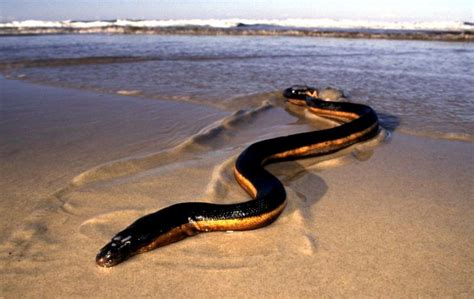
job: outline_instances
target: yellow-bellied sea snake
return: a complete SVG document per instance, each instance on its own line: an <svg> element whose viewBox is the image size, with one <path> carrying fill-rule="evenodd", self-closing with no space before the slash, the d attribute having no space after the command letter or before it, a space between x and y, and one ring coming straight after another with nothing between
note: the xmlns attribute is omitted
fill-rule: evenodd
<svg viewBox="0 0 474 299"><path fill-rule="evenodd" d="M318 98L318 90L304 86L294 86L283 91L290 104L307 107L308 110L318 115L345 120L345 124L325 130L301 133L257 142L250 145L240 154L236 161L234 171L236 179L252 198L250 201L228 205L196 202L188 202L173 205L141 217L115 236L98 253L96 259L97 264L104 267L111 267L135 255L172 243L201 232L250 230L262 227L271 223L282 213L286 203L286 192L281 182L263 167L267 164L281 160L295 159L306 156L323 155L336 152L353 144L374 137L379 129L377 114L368 106L354 103L325 101Z"/></svg>

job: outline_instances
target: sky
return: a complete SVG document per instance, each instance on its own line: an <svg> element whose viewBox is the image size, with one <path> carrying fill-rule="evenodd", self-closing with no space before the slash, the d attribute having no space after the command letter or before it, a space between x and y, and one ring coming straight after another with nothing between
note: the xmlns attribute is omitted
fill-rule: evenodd
<svg viewBox="0 0 474 299"><path fill-rule="evenodd" d="M26 20L30 19L41 20L88 20L133 19L184 19L239 18L262 19L304 18L322 18L387 21L474 21L474 0L352 0L275 0L271 1L257 0L128 0L0 0L0 21Z"/></svg>

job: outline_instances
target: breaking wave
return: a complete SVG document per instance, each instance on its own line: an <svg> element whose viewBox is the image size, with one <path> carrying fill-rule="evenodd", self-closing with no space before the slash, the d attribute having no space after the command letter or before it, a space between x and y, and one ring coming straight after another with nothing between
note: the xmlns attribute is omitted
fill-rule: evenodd
<svg viewBox="0 0 474 299"><path fill-rule="evenodd" d="M188 19L166 20L132 20L126 19L87 21L76 21L72 20L58 21L24 20L0 23L0 35L47 34L90 33L137 34L185 34L208 35L276 35L348 37L381 38L435 39L462 40L473 40L473 33L474 23L455 21L410 22L378 21L294 18L290 19ZM462 37L453 38L453 35L461 35Z"/></svg>
<svg viewBox="0 0 474 299"><path fill-rule="evenodd" d="M71 20L59 21L52 21L30 20L0 23L0 28L92 28L116 26L121 27L172 27L195 26L203 26L215 28L226 28L250 26L263 26L276 27L299 28L328 28L351 29L376 29L399 30L472 30L473 25L467 22L451 21L409 22L379 21L321 19L296 18L286 19L242 19L235 18L231 19L188 19L166 20L134 20L124 19L110 20L88 21L75 21Z"/></svg>

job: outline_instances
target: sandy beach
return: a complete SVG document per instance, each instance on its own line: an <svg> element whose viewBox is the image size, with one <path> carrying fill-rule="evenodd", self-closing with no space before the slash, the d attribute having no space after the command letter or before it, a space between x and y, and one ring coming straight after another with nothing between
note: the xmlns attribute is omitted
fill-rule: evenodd
<svg viewBox="0 0 474 299"><path fill-rule="evenodd" d="M357 145L331 157L307 159L270 165L269 169L283 181L288 194L288 206L276 222L269 226L255 231L202 234L133 258L117 267L106 269L97 266L94 259L97 252L113 235L138 217L174 203L189 201L202 201L223 203L244 201L249 198L232 177L232 166L238 154L252 141L326 126L288 113L276 90L259 106L233 113L212 107L187 103L50 87L1 78L0 151L1 225L0 297L203 297L362 297L474 297L474 255L474 146L472 142L438 139L407 135L394 130L387 139Z"/></svg>

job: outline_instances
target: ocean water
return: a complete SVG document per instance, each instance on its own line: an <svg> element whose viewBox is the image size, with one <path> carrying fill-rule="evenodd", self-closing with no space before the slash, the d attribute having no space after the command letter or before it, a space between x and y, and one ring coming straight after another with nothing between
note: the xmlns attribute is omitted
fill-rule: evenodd
<svg viewBox="0 0 474 299"><path fill-rule="evenodd" d="M132 94L141 97L191 102L230 111L260 105L268 93L276 93L293 84L304 84L320 87L330 86L342 89L350 100L371 105L380 114L383 126L412 134L451 139L474 140L474 42L452 42L295 37L277 36L205 36L141 35L100 35L50 35L2 37L0 45L0 70L8 78L26 80L43 84L108 93Z"/></svg>

